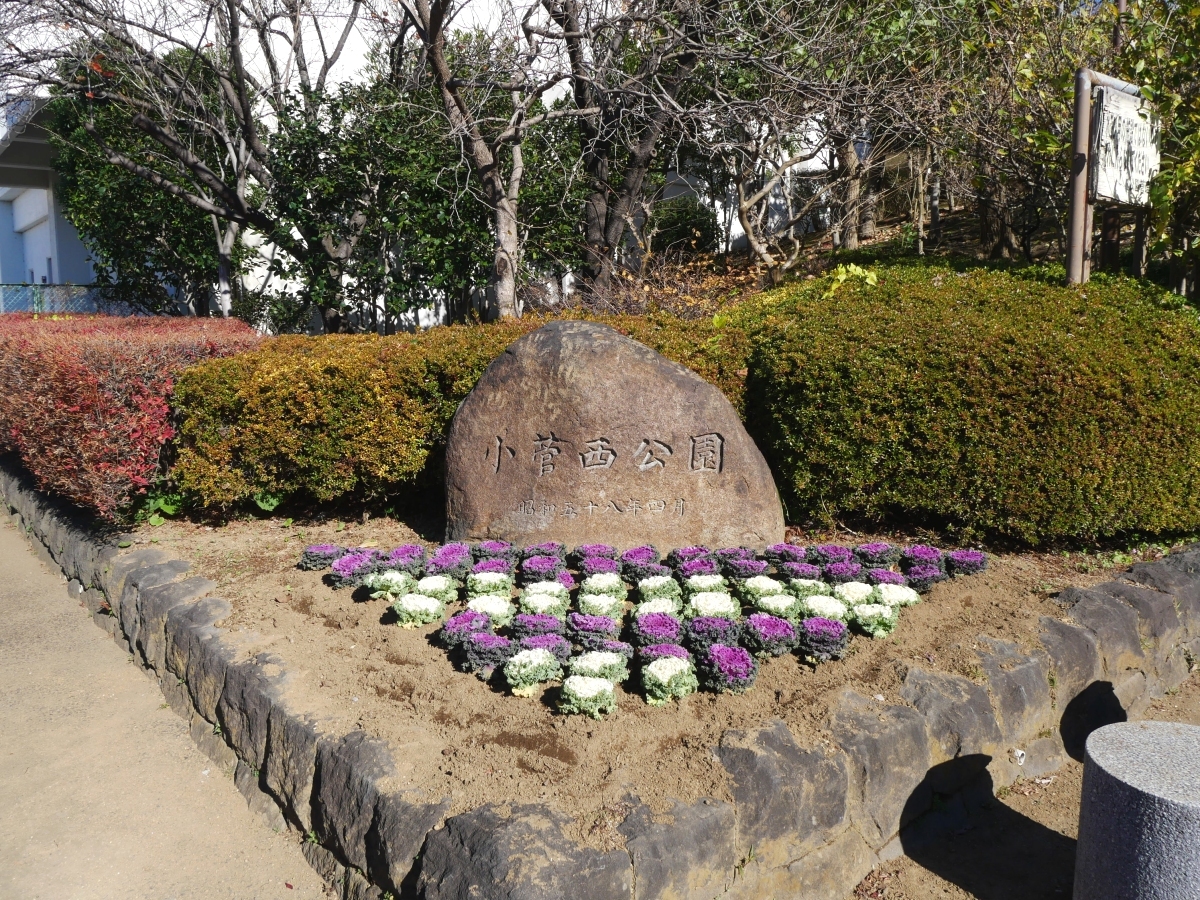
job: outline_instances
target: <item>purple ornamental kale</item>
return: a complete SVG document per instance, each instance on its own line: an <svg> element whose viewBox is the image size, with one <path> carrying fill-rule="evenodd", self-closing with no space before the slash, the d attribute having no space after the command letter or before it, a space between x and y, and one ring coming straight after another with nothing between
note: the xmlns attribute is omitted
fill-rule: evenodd
<svg viewBox="0 0 1200 900"><path fill-rule="evenodd" d="M708 558L695 558L684 561L680 564L678 570L680 577L686 579L695 575L714 575L719 574L719 567L715 560Z"/></svg>
<svg viewBox="0 0 1200 900"><path fill-rule="evenodd" d="M478 543L472 549L474 557L477 561L485 559L515 559L517 552L513 544L505 541L495 540L486 540Z"/></svg>
<svg viewBox="0 0 1200 900"><path fill-rule="evenodd" d="M704 687L717 692L727 692L740 693L749 689L754 683L757 673L757 665L753 657L744 648L717 643L710 646L698 654L698 674L700 682Z"/></svg>
<svg viewBox="0 0 1200 900"><path fill-rule="evenodd" d="M731 558L723 561L721 567L723 574L732 581L739 582L752 577L766 574L768 567L768 563L750 558Z"/></svg>
<svg viewBox="0 0 1200 900"><path fill-rule="evenodd" d="M612 559L616 559L618 555L617 549L609 545L601 544L585 544L577 546L571 554L571 559L577 567L584 559L591 558L600 557Z"/></svg>
<svg viewBox="0 0 1200 900"><path fill-rule="evenodd" d="M804 547L787 543L777 543L767 547L763 556L770 562L777 566L787 563L804 563L807 558L807 552Z"/></svg>
<svg viewBox="0 0 1200 900"><path fill-rule="evenodd" d="M561 559L565 558L566 551L566 547L563 543L555 541L549 541L536 544L525 547L520 554L523 559L538 556L554 556Z"/></svg>
<svg viewBox="0 0 1200 900"><path fill-rule="evenodd" d="M634 618L632 629L632 635L634 642L640 646L663 643L678 644L682 631L682 625L678 617L665 613L648 613Z"/></svg>
<svg viewBox="0 0 1200 900"><path fill-rule="evenodd" d="M617 640L610 640L608 641L603 641L598 648L600 651L616 653L624 657L627 661L632 659L634 650L631 644Z"/></svg>
<svg viewBox="0 0 1200 900"><path fill-rule="evenodd" d="M569 591L575 589L577 585L575 580L571 573L565 570L559 572L555 580L562 585Z"/></svg>
<svg viewBox="0 0 1200 900"><path fill-rule="evenodd" d="M984 571L987 566L987 557L982 551L963 549L952 551L945 556L947 570L954 575L972 575Z"/></svg>
<svg viewBox="0 0 1200 900"><path fill-rule="evenodd" d="M346 553L345 549L337 545L327 544L316 544L304 549L297 567L302 570L315 571L327 568L337 559Z"/></svg>
<svg viewBox="0 0 1200 900"><path fill-rule="evenodd" d="M571 640L588 650L597 650L603 642L617 639L619 632L619 626L616 621L605 616L598 616L572 612L568 614L567 633Z"/></svg>
<svg viewBox="0 0 1200 900"><path fill-rule="evenodd" d="M415 578L420 578L424 573L426 554L425 548L419 545L410 544L400 546L394 549L384 560L381 568L387 570L394 570L408 573Z"/></svg>
<svg viewBox="0 0 1200 900"><path fill-rule="evenodd" d="M779 656L793 649L797 645L798 637L796 628L789 621L764 613L754 613L747 618L742 635L742 644L756 656Z"/></svg>
<svg viewBox="0 0 1200 900"><path fill-rule="evenodd" d="M700 546L692 546L688 547L678 548L669 553L666 560L667 565L672 567L678 569L686 562L698 559L706 559L711 558L711 552L708 548Z"/></svg>
<svg viewBox="0 0 1200 900"><path fill-rule="evenodd" d="M443 625L440 631L441 641L448 647L454 648L460 646L473 634L483 632L490 632L492 628L490 617L485 614L471 610L467 610L450 617Z"/></svg>
<svg viewBox="0 0 1200 900"><path fill-rule="evenodd" d="M846 562L852 560L854 555L850 549L839 545L825 544L812 547L809 554L816 562L823 566L827 566L834 563Z"/></svg>
<svg viewBox="0 0 1200 900"><path fill-rule="evenodd" d="M360 586L366 576L376 571L381 555L377 550L369 549L356 549L348 552L332 563L332 571L329 579L335 589Z"/></svg>
<svg viewBox="0 0 1200 900"><path fill-rule="evenodd" d="M491 573L509 575L513 575L513 564L511 560L504 558L484 558L475 564L471 569L471 574L478 574Z"/></svg>
<svg viewBox="0 0 1200 900"><path fill-rule="evenodd" d="M510 626L510 630L514 638L521 639L534 636L548 634L554 634L563 635L565 628L565 623L557 617L549 614L540 614L520 613L514 617Z"/></svg>
<svg viewBox="0 0 1200 900"><path fill-rule="evenodd" d="M620 566L617 560L606 557L585 557L579 563L577 567L581 575L585 577L596 574L619 574Z"/></svg>
<svg viewBox="0 0 1200 900"><path fill-rule="evenodd" d="M517 647L507 638L485 632L478 632L469 636L462 645L465 652L465 666L468 671L484 674L501 665L515 653Z"/></svg>
<svg viewBox="0 0 1200 900"><path fill-rule="evenodd" d="M737 645L741 636L742 627L739 622L719 617L696 617L689 621L686 628L684 643L699 655L705 648L715 644Z"/></svg>
<svg viewBox="0 0 1200 900"><path fill-rule="evenodd" d="M832 584L839 584L857 580L861 575L862 567L859 563L852 561L844 561L831 563L825 566L822 571L823 577Z"/></svg>
<svg viewBox="0 0 1200 900"><path fill-rule="evenodd" d="M908 569L906 574L908 585L919 593L928 592L934 584L945 579L947 575L936 565L916 565Z"/></svg>
<svg viewBox="0 0 1200 900"><path fill-rule="evenodd" d="M887 542L872 542L857 546L854 551L858 559L866 566L874 568L885 568L898 561L901 552L899 548Z"/></svg>
<svg viewBox="0 0 1200 900"><path fill-rule="evenodd" d="M564 561L557 556L547 555L527 557L521 564L522 583L529 584L541 581L554 581L560 572L564 571L565 567Z"/></svg>
<svg viewBox="0 0 1200 900"><path fill-rule="evenodd" d="M912 545L904 550L901 557L901 568L906 572L914 566L935 566L944 571L945 561L942 552L937 548L926 545Z"/></svg>
<svg viewBox="0 0 1200 900"><path fill-rule="evenodd" d="M650 645L640 648L638 652L639 660L644 664L648 664L654 660L666 657L673 657L683 659L690 659L690 653L682 646L671 643L664 643Z"/></svg>
<svg viewBox="0 0 1200 900"><path fill-rule="evenodd" d="M631 549L622 554L620 558L622 575L627 580L635 583L649 576L646 571L651 567L657 567L661 558L658 550L651 546L639 546Z"/></svg>
<svg viewBox="0 0 1200 900"><path fill-rule="evenodd" d="M470 549L465 543L454 542L444 545L436 551L426 564L426 575L442 575L462 581L470 569L472 560Z"/></svg>
<svg viewBox="0 0 1200 900"><path fill-rule="evenodd" d="M820 567L812 564L797 562L784 562L779 565L779 569L781 574L789 578L812 580L820 580L821 576L821 572Z"/></svg>
<svg viewBox="0 0 1200 900"><path fill-rule="evenodd" d="M552 653L560 663L566 663L571 654L571 645L563 636L555 634L542 634L521 638L519 645L522 650L544 649Z"/></svg>
<svg viewBox="0 0 1200 900"><path fill-rule="evenodd" d="M840 659L844 653L849 641L849 631L846 625L839 621L818 617L812 617L801 621L799 631L799 648L804 655L814 661L826 661Z"/></svg>
<svg viewBox="0 0 1200 900"><path fill-rule="evenodd" d="M713 554L718 561L722 563L730 559L741 558L754 559L754 553L751 549L744 547L732 547L728 548L722 548L715 550Z"/></svg>
<svg viewBox="0 0 1200 900"><path fill-rule="evenodd" d="M887 569L877 568L867 570L866 575L867 583L875 585L880 584L887 584L904 585L908 582L904 575Z"/></svg>

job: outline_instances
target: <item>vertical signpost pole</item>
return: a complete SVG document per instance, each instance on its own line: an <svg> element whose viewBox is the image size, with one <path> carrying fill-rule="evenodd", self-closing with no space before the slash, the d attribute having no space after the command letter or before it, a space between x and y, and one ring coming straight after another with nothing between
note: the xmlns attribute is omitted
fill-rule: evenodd
<svg viewBox="0 0 1200 900"><path fill-rule="evenodd" d="M1069 204L1067 274L1067 284L1081 284L1087 281L1087 259L1090 255L1090 243L1092 219L1092 210L1088 200L1088 176L1089 164L1092 80L1088 69L1082 68L1076 71L1072 155L1069 186Z"/></svg>

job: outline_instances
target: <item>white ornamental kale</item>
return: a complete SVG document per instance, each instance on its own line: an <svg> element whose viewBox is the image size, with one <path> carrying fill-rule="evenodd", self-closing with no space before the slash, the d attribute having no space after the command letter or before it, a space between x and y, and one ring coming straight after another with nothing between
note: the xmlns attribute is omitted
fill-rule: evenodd
<svg viewBox="0 0 1200 900"><path fill-rule="evenodd" d="M363 584L373 592L371 596L375 599L392 599L414 591L416 587L416 581L409 573L393 570L386 570L382 572L370 574L363 579Z"/></svg>
<svg viewBox="0 0 1200 900"><path fill-rule="evenodd" d="M845 622L848 617L848 610L846 604L830 596L817 595L805 597L802 601L804 613L811 617L820 617Z"/></svg>
<svg viewBox="0 0 1200 900"><path fill-rule="evenodd" d="M740 607L729 594L721 592L701 592L692 596L686 609L685 613L688 618L701 617L716 617L733 619L740 618Z"/></svg>
<svg viewBox="0 0 1200 900"><path fill-rule="evenodd" d="M899 607L911 605L920 602L920 595L912 588L904 585L882 584L876 587L879 602L892 606Z"/></svg>
<svg viewBox="0 0 1200 900"><path fill-rule="evenodd" d="M852 614L854 622L862 631L874 638L884 637L890 634L895 628L898 622L899 608L885 604L863 604L853 607Z"/></svg>
<svg viewBox="0 0 1200 900"><path fill-rule="evenodd" d="M723 591L727 588L727 583L724 577L719 575L694 575L687 578L683 586L684 593L690 596L697 593Z"/></svg>
<svg viewBox="0 0 1200 900"><path fill-rule="evenodd" d="M458 588L456 582L448 576L434 575L423 578L417 582L417 592L429 596L437 597L445 603L454 602L458 596Z"/></svg>
<svg viewBox="0 0 1200 900"><path fill-rule="evenodd" d="M560 597L565 600L569 598L569 591L564 585L557 581L540 581L527 585L524 589L523 594L546 594Z"/></svg>
<svg viewBox="0 0 1200 900"><path fill-rule="evenodd" d="M830 587L820 580L808 579L791 579L788 584L787 588L788 592L801 599L811 596L821 596L828 595Z"/></svg>
<svg viewBox="0 0 1200 900"><path fill-rule="evenodd" d="M755 607L759 610L778 617L793 620L798 619L802 614L803 610L802 601L795 597L787 594L761 596L754 601Z"/></svg>
<svg viewBox="0 0 1200 900"><path fill-rule="evenodd" d="M572 675L564 679L559 707L561 712L573 714L583 714L599 720L604 714L613 712L616 708L616 699L613 683L605 679L578 675Z"/></svg>
<svg viewBox="0 0 1200 900"><path fill-rule="evenodd" d="M468 596L475 596L487 594L503 594L511 592L513 585L512 577L503 573L484 572L468 574L466 581Z"/></svg>
<svg viewBox="0 0 1200 900"><path fill-rule="evenodd" d="M651 613L664 613L677 616L681 608L681 601L677 598L665 596L660 596L645 601L638 605L634 612L636 617Z"/></svg>
<svg viewBox="0 0 1200 900"><path fill-rule="evenodd" d="M652 706L662 705L673 699L680 699L694 692L699 688L693 665L689 660L671 656L666 656L653 661L642 669L642 681L647 703Z"/></svg>
<svg viewBox="0 0 1200 900"><path fill-rule="evenodd" d="M580 587L580 594L607 594L625 599L626 590L619 575L612 573L597 573L585 578Z"/></svg>
<svg viewBox="0 0 1200 900"><path fill-rule="evenodd" d="M861 582L847 582L836 586L833 592L835 597L850 606L854 606L876 601L876 595L874 586Z"/></svg>
<svg viewBox="0 0 1200 900"><path fill-rule="evenodd" d="M481 595L468 601L466 609L488 615L493 625L497 627L505 627L510 623L515 612L514 608L508 597L500 595Z"/></svg>
<svg viewBox="0 0 1200 900"><path fill-rule="evenodd" d="M444 613L444 603L438 598L416 593L407 593L394 601L391 607L397 618L399 626L407 628L413 628L436 621L440 621Z"/></svg>
<svg viewBox="0 0 1200 900"><path fill-rule="evenodd" d="M560 678L562 674L561 665L555 656L548 650L538 648L519 651L504 663L504 674L514 696L532 696L539 684Z"/></svg>
<svg viewBox="0 0 1200 900"><path fill-rule="evenodd" d="M588 615L597 615L619 620L624 616L624 599L607 594L581 594L578 599L579 612Z"/></svg>
<svg viewBox="0 0 1200 900"><path fill-rule="evenodd" d="M680 586L672 576L652 576L640 581L637 587L639 596L643 602L660 597L680 598L682 594Z"/></svg>
<svg viewBox="0 0 1200 900"><path fill-rule="evenodd" d="M611 682L625 681L629 674L625 657L619 653L604 651L589 651L581 654L568 661L568 667L571 674L585 677L606 679Z"/></svg>
<svg viewBox="0 0 1200 900"><path fill-rule="evenodd" d="M762 596L778 595L786 592L783 584L776 580L767 576L759 575L746 579L742 585L742 590L748 598L756 598Z"/></svg>
<svg viewBox="0 0 1200 900"><path fill-rule="evenodd" d="M520 606L523 612L534 614L551 615L561 618L565 617L569 601L567 597L544 593L533 593L528 588L521 596L519 600Z"/></svg>

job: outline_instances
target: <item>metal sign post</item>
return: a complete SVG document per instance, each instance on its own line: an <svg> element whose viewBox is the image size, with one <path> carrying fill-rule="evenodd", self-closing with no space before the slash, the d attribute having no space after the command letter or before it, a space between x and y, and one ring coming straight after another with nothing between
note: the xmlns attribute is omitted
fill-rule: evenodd
<svg viewBox="0 0 1200 900"><path fill-rule="evenodd" d="M1098 200L1111 206L1145 207L1149 204L1148 188L1159 167L1157 122L1140 94L1138 86L1082 67L1076 72L1075 89L1073 151L1069 190L1070 198L1068 233L1067 280L1069 284L1086 283L1090 275L1093 204ZM1099 112L1093 117L1094 104Z"/></svg>

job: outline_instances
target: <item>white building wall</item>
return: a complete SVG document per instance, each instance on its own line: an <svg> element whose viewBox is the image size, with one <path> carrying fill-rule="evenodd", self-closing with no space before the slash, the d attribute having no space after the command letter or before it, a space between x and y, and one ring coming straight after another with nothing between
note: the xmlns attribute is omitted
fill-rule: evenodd
<svg viewBox="0 0 1200 900"><path fill-rule="evenodd" d="M0 283L20 283L26 280L27 274L24 270L24 249L22 236L16 232L14 227L13 204L12 200L0 200Z"/></svg>
<svg viewBox="0 0 1200 900"><path fill-rule="evenodd" d="M7 189L0 193L0 264L0 283L91 284L94 278L91 262L76 230L64 219L51 191L43 189Z"/></svg>

